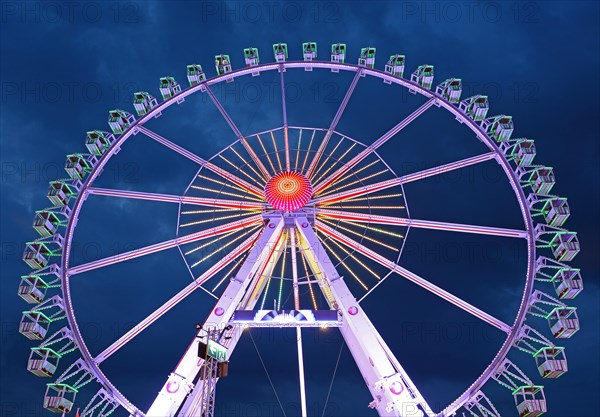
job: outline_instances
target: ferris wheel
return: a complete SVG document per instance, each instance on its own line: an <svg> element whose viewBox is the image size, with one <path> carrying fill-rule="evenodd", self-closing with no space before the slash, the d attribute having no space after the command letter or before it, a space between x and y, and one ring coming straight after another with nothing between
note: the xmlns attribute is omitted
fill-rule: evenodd
<svg viewBox="0 0 600 417"><path fill-rule="evenodd" d="M33 270L21 278L18 293L29 305L20 322L19 333L40 344L32 349L26 368L37 376L51 380L43 397L43 408L56 413L72 413L79 390L91 382L99 387L95 395L81 407L81 416L107 416L121 406L132 416L214 416L217 381L227 375L227 364L245 328L294 327L297 335L299 388L303 416L307 415L302 346L303 327L338 327L374 400L368 406L381 416L499 416L497 409L481 389L492 379L511 391L519 416L538 416L547 411L544 389L506 357L513 347L532 356L541 378L557 378L568 370L564 349L552 340L570 337L580 329L576 309L565 304L583 290L580 270L567 264L580 251L576 233L562 227L570 214L567 199L550 194L555 182L552 168L534 163L536 149L533 140L513 137L513 120L507 115L488 116L488 99L483 94L461 99L462 86L460 78L449 78L433 88L434 66L422 65L404 79L405 56L392 54L382 71L375 68L376 48L362 48L357 64L346 63L346 44L332 44L330 60L318 61L315 41L302 44L303 60L289 60L287 43L273 44L274 62L260 63L257 48L244 49L246 67L235 71L228 55L215 56L217 76L208 80L200 64L187 66L188 89L183 89L173 77L160 78L161 103L148 92L135 92L133 104L138 117L119 109L109 111L110 132L95 130L87 132L85 153L68 154L65 166L69 178L51 181L48 196L53 206L36 212L33 226L40 236L26 244L23 260ZM462 395L441 410L433 410L371 321L361 302L366 296L376 296L376 287L394 273L504 333L506 339L485 370ZM525 240L527 267L519 310L512 323L506 323L399 264L406 234L412 228ZM188 285L101 352L90 352L79 328L72 301L71 281L89 271L170 249L177 248L193 279ZM184 353L146 413L131 403L104 374L102 364L193 292L200 290L209 293L217 300ZM495 161L503 171L521 210L524 227L511 229L412 218L408 211L403 188L406 184L486 162ZM74 266L70 260L74 229L86 199L97 196L173 203L179 207L176 237L166 241ZM433 106L447 111L487 147L487 152L429 169L398 175L378 150ZM199 165L185 192L178 195L102 188L93 185L110 159L135 136L147 137ZM367 75L401 87L423 98L421 105L376 140L366 144L336 128L358 83ZM173 104L181 104L192 94L207 95L230 127L236 139L213 157L197 155L145 126ZM258 76L274 70L281 80L282 120L281 127L244 136L215 94L212 86L246 76ZM287 70L349 72L353 78L329 127L288 126L285 89ZM533 316L547 320L551 336L530 326L525 318ZM60 373L57 366L67 354L76 358Z"/></svg>

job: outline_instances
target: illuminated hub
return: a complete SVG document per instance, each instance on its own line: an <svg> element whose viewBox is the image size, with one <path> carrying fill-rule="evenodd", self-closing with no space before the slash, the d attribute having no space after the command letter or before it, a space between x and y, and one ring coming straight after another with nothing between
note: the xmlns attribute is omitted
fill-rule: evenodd
<svg viewBox="0 0 600 417"><path fill-rule="evenodd" d="M282 172L273 176L267 183L265 187L265 197L268 203L276 209L287 212L296 210L306 206L312 195L312 186L309 180L302 174L295 172Z"/></svg>

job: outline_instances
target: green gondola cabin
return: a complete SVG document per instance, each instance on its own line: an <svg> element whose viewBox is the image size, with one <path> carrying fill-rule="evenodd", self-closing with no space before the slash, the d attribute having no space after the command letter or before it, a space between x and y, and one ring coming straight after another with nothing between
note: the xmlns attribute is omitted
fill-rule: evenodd
<svg viewBox="0 0 600 417"><path fill-rule="evenodd" d="M110 146L114 142L115 138L113 134L105 131L93 130L95 131L88 131L86 134L86 146L90 153L97 155L102 155Z"/></svg>
<svg viewBox="0 0 600 417"><path fill-rule="evenodd" d="M167 100L173 97L181 92L181 86L173 77L169 76L164 77L160 78L159 85L159 89L161 93L163 100Z"/></svg>
<svg viewBox="0 0 600 417"><path fill-rule="evenodd" d="M145 115L158 105L157 99L147 92L144 91L134 92L134 99L133 104L135 109L138 116L143 116Z"/></svg>
<svg viewBox="0 0 600 417"><path fill-rule="evenodd" d="M281 63L286 61L288 57L288 48L286 43L276 43L278 44L273 44L273 48L274 58L276 62Z"/></svg>

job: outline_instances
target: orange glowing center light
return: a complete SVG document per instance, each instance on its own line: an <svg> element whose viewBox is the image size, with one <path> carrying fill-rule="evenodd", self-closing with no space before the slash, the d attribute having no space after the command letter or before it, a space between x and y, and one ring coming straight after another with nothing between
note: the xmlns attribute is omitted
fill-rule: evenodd
<svg viewBox="0 0 600 417"><path fill-rule="evenodd" d="M295 172L282 172L273 176L267 183L265 187L265 197L268 203L276 209L283 211L292 211L297 210L305 206L312 196L312 186L309 180L302 174Z"/></svg>

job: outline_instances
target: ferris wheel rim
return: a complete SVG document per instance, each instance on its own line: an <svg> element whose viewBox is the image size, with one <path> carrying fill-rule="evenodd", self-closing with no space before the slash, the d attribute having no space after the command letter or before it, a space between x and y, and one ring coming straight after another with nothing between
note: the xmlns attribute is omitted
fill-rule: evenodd
<svg viewBox="0 0 600 417"><path fill-rule="evenodd" d="M312 68L335 69L360 73L382 79L417 92L454 115L473 132L495 155L494 159L498 162L508 179L519 203L528 236L527 238L528 254L526 280L520 306L511 330L502 346L485 370L466 391L437 415L444 416L451 415L488 381L510 350L524 321L527 310L526 301L532 293L535 273L534 268L536 253L533 220L527 206L524 190L519 186L519 181L508 160L500 149L481 127L443 97L411 81L395 77L382 71L353 64L318 61L285 61L287 62L272 63L236 70L207 80L184 90L179 94L160 103L144 116L137 119L117 138L104 155L99 158L98 162L84 181L76 199L67 224L64 242L64 250L61 262L61 282L67 320L72 330L77 345L86 363L93 371L100 384L114 395L116 400L128 411L135 416L145 415L125 397L104 374L90 353L78 327L70 291L69 260L73 236L78 216L88 194L87 190L99 175L106 164L130 137L139 133L137 127L143 125L165 109L189 95L199 92L204 87L220 84L224 81L257 72L280 70L290 68Z"/></svg>

